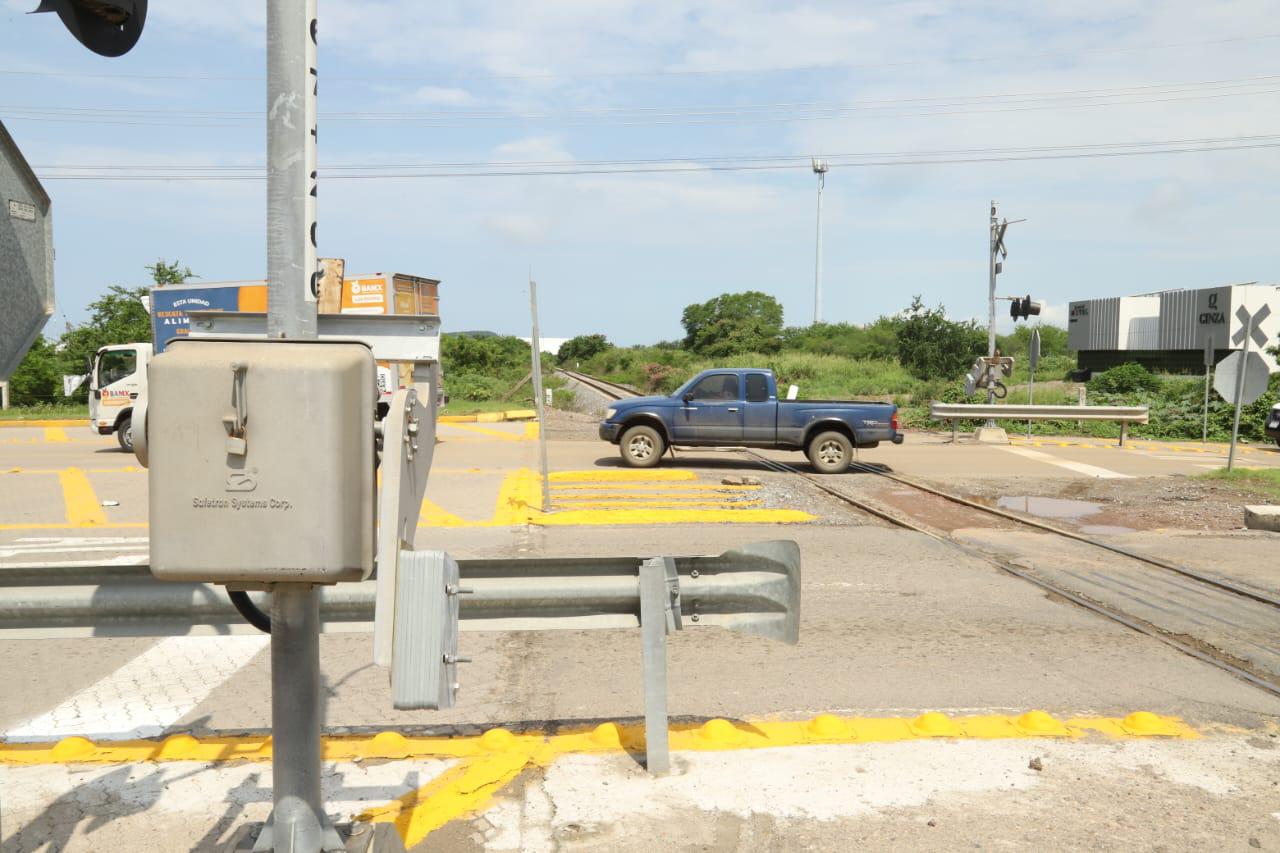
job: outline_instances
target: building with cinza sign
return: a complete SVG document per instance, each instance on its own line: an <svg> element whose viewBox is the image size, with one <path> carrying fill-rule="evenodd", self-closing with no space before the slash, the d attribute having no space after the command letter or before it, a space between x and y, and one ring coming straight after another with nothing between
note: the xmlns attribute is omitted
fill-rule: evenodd
<svg viewBox="0 0 1280 853"><path fill-rule="evenodd" d="M1078 367L1099 371L1128 362L1138 362L1153 370L1178 373L1203 371L1206 346L1212 341L1215 364L1230 352L1244 348L1245 316L1254 316L1256 328L1249 347L1261 354L1273 372L1280 370L1275 357L1265 351L1280 344L1280 286L1255 282L1191 290L1171 290L1132 296L1099 298L1070 302L1068 322L1068 348L1077 354Z"/></svg>

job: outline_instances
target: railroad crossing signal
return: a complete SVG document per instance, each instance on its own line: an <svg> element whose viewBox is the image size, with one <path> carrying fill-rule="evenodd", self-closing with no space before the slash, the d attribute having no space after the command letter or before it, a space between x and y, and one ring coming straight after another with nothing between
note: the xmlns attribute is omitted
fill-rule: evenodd
<svg viewBox="0 0 1280 853"><path fill-rule="evenodd" d="M965 396L971 396L977 388L992 388L996 390L996 397L1003 399L1007 394L1007 389L999 380L1000 376L1008 377L1012 375L1014 364L1014 358L1007 356L998 356L986 357L980 356L975 361L965 379Z"/></svg>
<svg viewBox="0 0 1280 853"><path fill-rule="evenodd" d="M1026 319L1030 316L1037 316L1041 313L1042 307L1041 305L1032 301L1029 294L1025 298L1019 298L1015 297L1011 299L1010 315L1015 322L1019 319Z"/></svg>
<svg viewBox="0 0 1280 853"><path fill-rule="evenodd" d="M1242 345L1245 341L1247 330L1252 330L1248 333L1254 344L1261 348L1268 344L1268 339L1265 333L1260 328L1262 323L1271 313L1270 307L1264 304L1258 311L1251 316L1243 304L1237 308L1236 316L1241 322L1241 327L1232 337L1232 342L1237 345Z"/></svg>
<svg viewBox="0 0 1280 853"><path fill-rule="evenodd" d="M54 12L77 40L92 51L105 57L118 57L128 52L139 40L146 18L148 0L43 0L33 13Z"/></svg>

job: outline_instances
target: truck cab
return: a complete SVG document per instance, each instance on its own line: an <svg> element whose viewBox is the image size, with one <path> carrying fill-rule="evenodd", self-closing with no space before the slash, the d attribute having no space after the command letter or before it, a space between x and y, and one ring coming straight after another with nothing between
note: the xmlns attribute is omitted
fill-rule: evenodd
<svg viewBox="0 0 1280 853"><path fill-rule="evenodd" d="M149 343L131 343L103 347L95 354L91 368L89 401L90 429L101 435L115 434L122 449L133 452L132 414L140 399L145 401L147 386L147 366L154 350Z"/></svg>

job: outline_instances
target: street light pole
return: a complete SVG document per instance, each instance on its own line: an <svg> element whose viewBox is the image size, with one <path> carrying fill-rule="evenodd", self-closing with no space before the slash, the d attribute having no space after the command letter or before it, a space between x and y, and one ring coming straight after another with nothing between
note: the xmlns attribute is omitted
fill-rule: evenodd
<svg viewBox="0 0 1280 853"><path fill-rule="evenodd" d="M822 323L822 199L825 182L825 175L828 170L828 164L824 159L812 158L812 170L818 177L816 224L815 273L814 324Z"/></svg>

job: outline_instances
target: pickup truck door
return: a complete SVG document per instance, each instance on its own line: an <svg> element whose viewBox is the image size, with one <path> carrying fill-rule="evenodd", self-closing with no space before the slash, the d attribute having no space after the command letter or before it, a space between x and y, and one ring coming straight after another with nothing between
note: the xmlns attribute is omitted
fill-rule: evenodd
<svg viewBox="0 0 1280 853"><path fill-rule="evenodd" d="M751 446L773 446L777 440L777 404L776 393L771 393L768 375L761 373L747 373L745 377L745 393L743 439L744 444Z"/></svg>
<svg viewBox="0 0 1280 853"><path fill-rule="evenodd" d="M731 373L704 376L686 395L675 415L674 436L676 444L742 444L744 418L739 375Z"/></svg>

